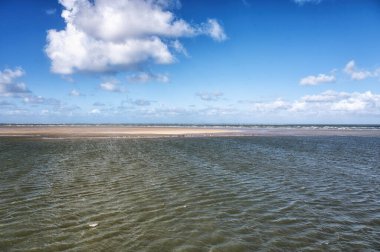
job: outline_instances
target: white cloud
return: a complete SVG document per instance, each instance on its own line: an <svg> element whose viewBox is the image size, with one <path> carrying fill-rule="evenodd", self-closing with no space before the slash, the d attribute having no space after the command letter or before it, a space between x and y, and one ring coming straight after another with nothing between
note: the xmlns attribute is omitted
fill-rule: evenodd
<svg viewBox="0 0 380 252"><path fill-rule="evenodd" d="M316 76L311 75L301 79L300 82L301 85L307 85L311 86L318 85L324 83L328 83L335 82L336 80L335 76L333 75L320 74Z"/></svg>
<svg viewBox="0 0 380 252"><path fill-rule="evenodd" d="M69 94L71 96L75 96L76 97L81 96L81 94L78 90L74 89L70 91Z"/></svg>
<svg viewBox="0 0 380 252"><path fill-rule="evenodd" d="M178 41L179 40L174 40L171 44L171 45L174 49L176 52L181 53L187 57L189 57L189 55L186 49L183 45L183 44Z"/></svg>
<svg viewBox="0 0 380 252"><path fill-rule="evenodd" d="M278 99L274 101L252 103L251 108L253 112L269 113L270 112L275 113L279 112L284 113L288 112L294 115L294 113L303 114L323 114L327 115L336 114L351 114L374 115L380 115L380 94L375 94L370 91L364 92L363 93L357 92L347 93L349 92L338 92L329 90L316 95L307 95L293 101L285 101L281 99Z"/></svg>
<svg viewBox="0 0 380 252"><path fill-rule="evenodd" d="M371 77L375 77L379 75L379 71L380 69L378 69L372 72L367 70L358 69L354 60L350 60L346 65L343 71L350 76L352 80L362 80Z"/></svg>
<svg viewBox="0 0 380 252"><path fill-rule="evenodd" d="M16 68L12 70L12 69L7 68L2 71L0 71L0 96L13 97L19 97L31 93L28 89L25 83L15 81L19 78L22 77L25 73L23 69L21 68Z"/></svg>
<svg viewBox="0 0 380 252"><path fill-rule="evenodd" d="M13 80L22 76L25 74L24 70L21 68L16 68L13 70L9 69L5 69L2 71L0 71L0 83L5 84L10 84L14 81Z"/></svg>
<svg viewBox="0 0 380 252"><path fill-rule="evenodd" d="M293 0L295 3L300 5L309 4L309 3L312 4L318 4L322 2L322 0Z"/></svg>
<svg viewBox="0 0 380 252"><path fill-rule="evenodd" d="M102 112L98 109L92 109L90 112L90 114L99 114Z"/></svg>
<svg viewBox="0 0 380 252"><path fill-rule="evenodd" d="M223 95L223 93L221 92L200 92L196 93L196 97L197 95L201 100L206 101L218 101Z"/></svg>
<svg viewBox="0 0 380 252"><path fill-rule="evenodd" d="M198 25L191 25L184 20L176 17L170 8L172 1L168 0L96 0L92 3L88 0L59 0L64 8L62 15L66 23L65 29L60 31L49 29L47 37L46 53L52 62L51 70L56 73L65 74L71 74L77 72L97 72L118 71L128 69L132 69L138 65L148 62L153 62L157 64L168 64L174 62L174 57L168 46L179 37L191 37L203 34L211 37L218 42L227 38L223 29L215 19L210 19L205 23ZM181 50L177 45L176 51Z"/></svg>
<svg viewBox="0 0 380 252"><path fill-rule="evenodd" d="M212 106L205 108L196 110L192 110L201 117L204 116L214 116L219 117L229 115L234 115L239 114L239 112L236 108L223 106Z"/></svg>
<svg viewBox="0 0 380 252"><path fill-rule="evenodd" d="M227 39L227 37L222 26L219 24L217 20L213 19L208 19L207 24L204 29L206 33L207 33L216 41L223 41Z"/></svg>
<svg viewBox="0 0 380 252"><path fill-rule="evenodd" d="M62 104L59 100L52 98L47 98L40 96L33 95L29 95L25 97L24 96L22 100L24 104L33 105L44 105L57 106L61 106Z"/></svg>
<svg viewBox="0 0 380 252"><path fill-rule="evenodd" d="M17 82L17 79L25 75L25 71L21 68L16 68L14 69L6 69L0 72L0 96L3 96L11 98L20 99L21 103L28 108L26 109L22 108L18 108L6 114L32 114L32 111L28 110L30 108L34 107L45 106L49 106L54 107L54 111L62 111L66 108L64 104L60 101L56 99L52 98L44 98L46 97L36 95L27 88L26 84L21 82Z"/></svg>
<svg viewBox="0 0 380 252"><path fill-rule="evenodd" d="M143 99L134 99L136 100L130 99L132 100L127 100L126 102L132 105L139 106L148 106L152 105L152 104L154 101Z"/></svg>
<svg viewBox="0 0 380 252"><path fill-rule="evenodd" d="M2 112L3 115L13 116L18 115L18 116L21 115L30 115L30 111L26 109L22 108L16 108L14 109L7 109L7 110Z"/></svg>
<svg viewBox="0 0 380 252"><path fill-rule="evenodd" d="M279 99L276 100L271 102L264 102L254 103L252 108L254 111L263 112L268 113L266 112L271 112L276 111L289 109L290 108L290 104L287 102L279 98Z"/></svg>
<svg viewBox="0 0 380 252"><path fill-rule="evenodd" d="M321 94L323 96L327 98L323 102L329 110L334 111L351 112L355 112L365 114L380 114L380 95L374 94L370 91L365 92L361 93L357 92L350 93L344 92L340 92L328 91Z"/></svg>
<svg viewBox="0 0 380 252"><path fill-rule="evenodd" d="M168 83L170 80L169 76L166 74L155 74L148 72L140 72L135 74L134 74L127 77L127 80L132 83L140 83L155 82Z"/></svg>
<svg viewBox="0 0 380 252"><path fill-rule="evenodd" d="M314 95L306 95L301 98L302 103L303 102L312 103L320 103L333 102L335 101L337 96L337 92L330 90L329 90L320 94ZM341 99L344 95L345 98L349 97L349 94L342 95L345 93L341 93L340 95Z"/></svg>
<svg viewBox="0 0 380 252"><path fill-rule="evenodd" d="M83 72L98 72L117 71L136 66L140 63L151 60L156 63L161 64L173 63L174 59L173 55L169 51L167 45L162 42L158 37L154 37L143 39L130 39L122 43L116 43L94 39L83 32L78 30L73 26L68 23L66 30L58 32L54 30L48 31L48 44L46 52L52 61L52 71L56 73L65 74L71 74L78 71Z"/></svg>
<svg viewBox="0 0 380 252"><path fill-rule="evenodd" d="M111 92L115 92L118 93L123 92L122 88L118 86L116 82L111 81L107 81L102 83L98 86L103 90Z"/></svg>
<svg viewBox="0 0 380 252"><path fill-rule="evenodd" d="M343 69L343 72L348 75L349 75L352 80L363 80L368 78L372 78L380 76L380 68L374 70L370 70L360 69L356 66L356 64L354 60L352 60L347 63ZM330 74L324 74L312 75L305 77L300 80L300 85L310 85L308 86L318 85L324 83L329 83L334 82L336 81L336 77L335 75L337 70L333 70Z"/></svg>

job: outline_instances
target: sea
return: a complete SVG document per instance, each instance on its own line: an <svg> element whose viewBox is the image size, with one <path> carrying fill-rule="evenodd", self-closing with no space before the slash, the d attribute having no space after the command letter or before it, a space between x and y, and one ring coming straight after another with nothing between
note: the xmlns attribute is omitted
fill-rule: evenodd
<svg viewBox="0 0 380 252"><path fill-rule="evenodd" d="M380 136L257 136L166 138L110 138L48 139L13 137L0 137L0 251L380 251ZM341 127L357 130L370 127L374 130L380 130L379 126L306 126L311 127Z"/></svg>

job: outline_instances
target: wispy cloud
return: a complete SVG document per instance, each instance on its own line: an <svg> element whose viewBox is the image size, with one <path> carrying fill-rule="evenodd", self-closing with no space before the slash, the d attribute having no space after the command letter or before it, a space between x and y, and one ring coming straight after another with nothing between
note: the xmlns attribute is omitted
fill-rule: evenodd
<svg viewBox="0 0 380 252"><path fill-rule="evenodd" d="M236 118L248 118L266 119L270 118L275 119L284 117L293 119L298 118L313 120L317 118L329 118L333 120L350 116L380 116L380 94L376 94L370 91L362 92L340 92L329 90L318 94L306 95L294 100L287 100L282 98L266 101L257 102L259 101L246 102L243 104L219 104L209 103L198 106L173 106L158 102L154 102L147 100L130 100L124 101L122 105L108 110L102 110L98 109L103 115L112 114L116 115L123 114L127 114L134 117L155 119L182 118Z"/></svg>
<svg viewBox="0 0 380 252"><path fill-rule="evenodd" d="M334 75L320 74L316 76L312 75L305 77L300 80L300 85L307 86L313 86L318 85L324 83L329 83L334 82L336 81L336 77Z"/></svg>
<svg viewBox="0 0 380 252"><path fill-rule="evenodd" d="M93 106L102 107L106 105L105 103L99 102L95 102L94 101Z"/></svg>
<svg viewBox="0 0 380 252"><path fill-rule="evenodd" d="M78 91L79 90L74 89L72 89L69 93L70 96L78 97L84 95L82 94Z"/></svg>
<svg viewBox="0 0 380 252"><path fill-rule="evenodd" d="M35 94L27 88L26 84L22 82L18 82L18 78L19 78L25 75L25 71L21 68L9 69L7 68L0 72L0 96L6 97L9 99L15 99L20 102L23 106L27 106L29 108L25 108L14 106L13 112L9 111L8 115L13 113L18 115L25 114L29 114L33 113L28 109L32 107L34 108L43 106L52 107L54 108L54 111L62 111L65 106L60 100L53 98L48 98Z"/></svg>
<svg viewBox="0 0 380 252"><path fill-rule="evenodd" d="M276 99L276 100L268 102L259 102L253 103L251 109L254 111L267 113L275 111L286 110L290 109L291 106L292 105L280 98Z"/></svg>
<svg viewBox="0 0 380 252"><path fill-rule="evenodd" d="M30 95L25 97L22 100L24 104L33 105L45 105L56 106L60 106L62 105L61 101L58 100L53 98L46 98L42 96Z"/></svg>
<svg viewBox="0 0 380 252"><path fill-rule="evenodd" d="M218 101L224 94L221 92L199 92L194 95L198 96L201 100L206 101Z"/></svg>
<svg viewBox="0 0 380 252"><path fill-rule="evenodd" d="M100 114L101 112L101 110L97 108L90 110L90 112L88 113L93 114Z"/></svg>
<svg viewBox="0 0 380 252"><path fill-rule="evenodd" d="M118 93L125 92L126 90L118 85L116 81L108 81L101 83L99 86L101 89L105 91Z"/></svg>
<svg viewBox="0 0 380 252"><path fill-rule="evenodd" d="M361 68L358 68L355 61L351 59L345 66L342 71L342 72L350 77L350 79L355 81L366 80L364 79L379 77L380 75L380 68L370 70ZM332 83L337 81L337 77L341 77L338 73L336 69L335 69L330 72L331 73L326 74L310 75L303 78L299 81L299 84L305 86L314 86L319 85L325 83Z"/></svg>
<svg viewBox="0 0 380 252"><path fill-rule="evenodd" d="M173 49L177 52L182 54L187 57L189 57L188 51L186 49L183 45L179 40L175 40L170 44Z"/></svg>
<svg viewBox="0 0 380 252"><path fill-rule="evenodd" d="M141 83L154 82L167 83L171 80L170 79L168 74L156 74L149 72L140 72L127 76L127 78L128 82L135 83Z"/></svg>
<svg viewBox="0 0 380 252"><path fill-rule="evenodd" d="M208 19L207 23L204 27L205 33L209 34L215 41L219 41L219 42L223 41L227 39L227 36L223 28L216 19Z"/></svg>
<svg viewBox="0 0 380 252"><path fill-rule="evenodd" d="M354 60L352 60L348 62L343 70L345 73L349 75L352 80L363 80L371 77L375 77L379 76L380 72L380 69L379 69L372 71L367 70L363 69L358 69Z"/></svg>
<svg viewBox="0 0 380 252"><path fill-rule="evenodd" d="M129 100L124 100L122 103L121 107L125 107L126 103L128 105L137 106L141 106L145 107L146 106L151 106L154 102L155 104L155 101L144 99L127 99Z"/></svg>
<svg viewBox="0 0 380 252"><path fill-rule="evenodd" d="M26 94L30 94L31 92L27 87L25 83L17 81L18 77L19 78L26 74L22 68L18 68L12 69L7 68L2 71L0 71L0 96L12 97L16 97L25 96Z"/></svg>
<svg viewBox="0 0 380 252"><path fill-rule="evenodd" d="M51 68L52 72L62 74L72 74L78 72L114 72L123 71L127 69L132 70L145 63L170 64L176 60L169 45L180 38L206 35L217 41L224 41L227 37L223 28L216 19L209 18L206 22L197 25L189 23L175 16L171 2L166 0L123 0L103 1L71 0L69 1L59 1L63 6L62 16L66 24L65 29L58 31L53 29L48 31L47 40L45 51L52 63ZM179 47L179 43L173 50L185 52L184 48Z"/></svg>

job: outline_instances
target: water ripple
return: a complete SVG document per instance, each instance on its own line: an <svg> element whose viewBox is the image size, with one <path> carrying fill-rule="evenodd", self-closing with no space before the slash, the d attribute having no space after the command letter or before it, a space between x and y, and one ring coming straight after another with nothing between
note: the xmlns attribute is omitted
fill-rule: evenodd
<svg viewBox="0 0 380 252"><path fill-rule="evenodd" d="M255 250L350 251L375 250L380 248L380 152L380 139L360 137L230 137L226 138L160 139L103 139L51 140L3 139L0 143L0 251L250 251Z"/></svg>

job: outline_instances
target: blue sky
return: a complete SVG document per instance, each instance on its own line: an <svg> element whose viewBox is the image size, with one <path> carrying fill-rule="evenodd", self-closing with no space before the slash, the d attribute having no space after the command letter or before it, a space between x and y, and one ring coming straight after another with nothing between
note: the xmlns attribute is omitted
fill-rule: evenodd
<svg viewBox="0 0 380 252"><path fill-rule="evenodd" d="M5 123L369 123L380 123L380 3L376 0L282 0L272 1L250 0L208 0L202 1L144 0L88 0L39 1L5 0L0 3L0 122Z"/></svg>

